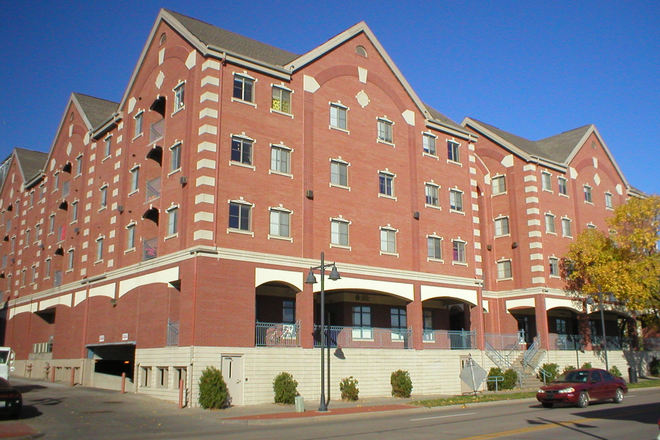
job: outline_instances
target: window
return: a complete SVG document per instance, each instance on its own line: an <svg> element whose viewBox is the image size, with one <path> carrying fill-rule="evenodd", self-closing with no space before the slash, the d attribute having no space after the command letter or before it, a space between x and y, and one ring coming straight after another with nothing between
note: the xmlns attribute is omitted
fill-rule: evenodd
<svg viewBox="0 0 660 440"><path fill-rule="evenodd" d="M428 247L427 257L431 259L442 260L442 238L435 236L427 236L427 249Z"/></svg>
<svg viewBox="0 0 660 440"><path fill-rule="evenodd" d="M545 214L546 233L556 233L555 222L555 216L552 214Z"/></svg>
<svg viewBox="0 0 660 440"><path fill-rule="evenodd" d="M55 172L57 173L54 173L53 192L57 191L59 188L59 172Z"/></svg>
<svg viewBox="0 0 660 440"><path fill-rule="evenodd" d="M272 90L272 95L271 108L276 111L278 111L289 114L291 113L291 91L287 89L273 85Z"/></svg>
<svg viewBox="0 0 660 440"><path fill-rule="evenodd" d="M606 209L610 209L609 210L613 209L613 199L612 194L608 192L609 193L605 193L605 203Z"/></svg>
<svg viewBox="0 0 660 440"><path fill-rule="evenodd" d="M252 205L242 201L238 202L234 201L230 202L229 213L229 228L232 229L244 231L250 231L250 223L251 211Z"/></svg>
<svg viewBox="0 0 660 440"><path fill-rule="evenodd" d="M290 163L291 149L282 145L271 145L271 171L287 174L290 174Z"/></svg>
<svg viewBox="0 0 660 440"><path fill-rule="evenodd" d="M64 181L62 187L62 197L67 197L70 193L70 181Z"/></svg>
<svg viewBox="0 0 660 440"><path fill-rule="evenodd" d="M96 257L95 261L99 261L103 260L104 248L104 237L100 237L96 239Z"/></svg>
<svg viewBox="0 0 660 440"><path fill-rule="evenodd" d="M143 134L143 112L141 111L134 116L134 137L137 137Z"/></svg>
<svg viewBox="0 0 660 440"><path fill-rule="evenodd" d="M453 262L457 263L466 264L466 242L459 240L452 240L453 248Z"/></svg>
<svg viewBox="0 0 660 440"><path fill-rule="evenodd" d="M587 228L590 229L596 229L596 225L591 222L590 222L587 224Z"/></svg>
<svg viewBox="0 0 660 440"><path fill-rule="evenodd" d="M78 220L79 210L79 202L77 201L75 201L71 203L72 209L72 217L71 222L75 222Z"/></svg>
<svg viewBox="0 0 660 440"><path fill-rule="evenodd" d="M368 306L352 306L352 325L353 323L352 336L353 339L372 339L373 335L371 325L371 308Z"/></svg>
<svg viewBox="0 0 660 440"><path fill-rule="evenodd" d="M25 232L25 245L26 247L29 246L31 231L32 230L28 229Z"/></svg>
<svg viewBox="0 0 660 440"><path fill-rule="evenodd" d="M392 307L390 315L391 315L391 340L403 340L405 333L407 329L407 317L405 308L396 307Z"/></svg>
<svg viewBox="0 0 660 440"><path fill-rule="evenodd" d="M423 340L426 341L430 341L430 342L434 341L433 320L433 310L429 309L423 309L423 325L424 333Z"/></svg>
<svg viewBox="0 0 660 440"><path fill-rule="evenodd" d="M495 219L494 223L495 229L495 236L504 236L509 235L509 218L507 217L500 217Z"/></svg>
<svg viewBox="0 0 660 440"><path fill-rule="evenodd" d="M330 103L330 126L336 128L347 130L347 112L348 108L340 104Z"/></svg>
<svg viewBox="0 0 660 440"><path fill-rule="evenodd" d="M563 177L558 177L558 180L559 194L564 195L568 195L567 184L567 179Z"/></svg>
<svg viewBox="0 0 660 440"><path fill-rule="evenodd" d="M45 260L45 271L44 278L46 279L50 278L51 266L51 259L49 258Z"/></svg>
<svg viewBox="0 0 660 440"><path fill-rule="evenodd" d="M396 230L390 227L382 227L380 230L380 247L381 253L388 253L392 254L396 253Z"/></svg>
<svg viewBox="0 0 660 440"><path fill-rule="evenodd" d="M127 241L126 248L129 249L134 249L135 247L135 229L136 225L137 224L134 223L130 224L126 227L127 231Z"/></svg>
<svg viewBox="0 0 660 440"><path fill-rule="evenodd" d="M425 186L425 201L426 205L432 206L439 207L439 186L434 184L428 183Z"/></svg>
<svg viewBox="0 0 660 440"><path fill-rule="evenodd" d="M237 74L234 74L234 79L233 98L239 100L252 103L254 102L253 97L254 82L254 78Z"/></svg>
<svg viewBox="0 0 660 440"><path fill-rule="evenodd" d="M586 203L593 203L592 196L592 189L590 186L586 185L582 188L584 188L584 199Z"/></svg>
<svg viewBox="0 0 660 440"><path fill-rule="evenodd" d="M555 257L550 257L549 260L549 275L554 277L558 277L560 276L559 267L559 259Z"/></svg>
<svg viewBox="0 0 660 440"><path fill-rule="evenodd" d="M112 138L111 136L107 136L104 140L104 157L109 157L111 154L111 142Z"/></svg>
<svg viewBox="0 0 660 440"><path fill-rule="evenodd" d="M341 219L331 219L331 244L341 246L349 246L349 222L345 220L340 218Z"/></svg>
<svg viewBox="0 0 660 440"><path fill-rule="evenodd" d="M55 229L55 215L50 215L49 220L48 233L54 233Z"/></svg>
<svg viewBox="0 0 660 440"><path fill-rule="evenodd" d="M511 261L509 260L503 260L505 261L501 261L497 262L497 274L498 280L509 279L513 278L512 277L512 272Z"/></svg>
<svg viewBox="0 0 660 440"><path fill-rule="evenodd" d="M252 152L253 140L244 137L232 136L232 140L231 161L248 165L252 165Z"/></svg>
<svg viewBox="0 0 660 440"><path fill-rule="evenodd" d="M107 207L107 192L108 188L107 185L100 188L101 195L100 200L100 207L103 208Z"/></svg>
<svg viewBox="0 0 660 440"><path fill-rule="evenodd" d="M167 225L167 235L169 236L177 234L178 230L178 206L174 206L167 209L168 220Z"/></svg>
<svg viewBox="0 0 660 440"><path fill-rule="evenodd" d="M348 168L348 163L338 160L331 160L331 184L345 187L348 186L347 178Z"/></svg>
<svg viewBox="0 0 660 440"><path fill-rule="evenodd" d="M185 87L185 83L181 83L173 89L174 93L174 113L175 113L184 108Z"/></svg>
<svg viewBox="0 0 660 440"><path fill-rule="evenodd" d="M271 208L270 213L270 230L269 235L277 237L290 237L290 218L291 212L283 209Z"/></svg>
<svg viewBox="0 0 660 440"><path fill-rule="evenodd" d="M133 192L138 190L139 186L139 166L134 166L130 171L130 192Z"/></svg>
<svg viewBox="0 0 660 440"><path fill-rule="evenodd" d="M424 133L423 136L423 152L430 155L436 156L437 153L436 148L436 136L428 133Z"/></svg>
<svg viewBox="0 0 660 440"><path fill-rule="evenodd" d="M295 302L290 300L282 300L282 323L295 323Z"/></svg>
<svg viewBox="0 0 660 440"><path fill-rule="evenodd" d="M463 192L455 189L450 189L450 209L454 211L463 212Z"/></svg>
<svg viewBox="0 0 660 440"><path fill-rule="evenodd" d="M456 142L452 141L447 141L448 160L456 163L460 163L460 152L459 150L460 144Z"/></svg>
<svg viewBox="0 0 660 440"><path fill-rule="evenodd" d="M562 218L562 233L564 237L572 237L571 224L571 220L567 218Z"/></svg>
<svg viewBox="0 0 660 440"><path fill-rule="evenodd" d="M502 194L506 192L506 182L504 174L499 176L497 176L492 179L492 191L493 195L495 195Z"/></svg>
<svg viewBox="0 0 660 440"><path fill-rule="evenodd" d="M393 180L395 176L389 172L385 171L386 172L379 172L379 194L388 196L393 197Z"/></svg>
<svg viewBox="0 0 660 440"><path fill-rule="evenodd" d="M389 143L393 143L393 132L392 128L393 126L393 122L383 118L378 118L378 140L384 142Z"/></svg>
<svg viewBox="0 0 660 440"><path fill-rule="evenodd" d="M67 253L68 256L67 261L67 270L73 270L74 266L75 257L75 253L74 249L69 249Z"/></svg>
<svg viewBox="0 0 660 440"><path fill-rule="evenodd" d="M181 146L182 146L181 142L177 142L172 146L170 148L171 153L171 157L170 172L172 172L181 168Z"/></svg>
<svg viewBox="0 0 660 440"><path fill-rule="evenodd" d="M83 159L82 155L79 155L76 159L76 175L81 175L82 173Z"/></svg>
<svg viewBox="0 0 660 440"><path fill-rule="evenodd" d="M552 191L552 185L551 174L546 172L542 172L541 176L542 184L542 189L548 191Z"/></svg>
<svg viewBox="0 0 660 440"><path fill-rule="evenodd" d="M158 367L157 370L157 386L160 387L167 387L168 385L168 376L169 368L167 367Z"/></svg>

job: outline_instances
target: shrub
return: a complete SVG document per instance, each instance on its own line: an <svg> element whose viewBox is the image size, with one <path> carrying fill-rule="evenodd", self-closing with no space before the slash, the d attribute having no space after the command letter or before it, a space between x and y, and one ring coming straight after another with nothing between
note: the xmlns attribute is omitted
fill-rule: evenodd
<svg viewBox="0 0 660 440"><path fill-rule="evenodd" d="M650 361L649 366L649 371L651 376L660 376L660 361L656 358L655 357Z"/></svg>
<svg viewBox="0 0 660 440"><path fill-rule="evenodd" d="M295 398L298 394L297 389L298 382L294 380L292 375L286 372L282 372L273 379L274 398L275 403L294 404L295 402Z"/></svg>
<svg viewBox="0 0 660 440"><path fill-rule="evenodd" d="M518 383L518 373L512 369L508 369L504 371L503 377L504 375L504 380L502 384L502 390L510 390L515 388Z"/></svg>
<svg viewBox="0 0 660 440"><path fill-rule="evenodd" d="M586 362L580 367L583 369L588 369L593 368L591 363L590 362Z"/></svg>
<svg viewBox="0 0 660 440"><path fill-rule="evenodd" d="M566 365L563 370L563 373L567 373L569 371L576 369L576 367L572 365Z"/></svg>
<svg viewBox="0 0 660 440"><path fill-rule="evenodd" d="M559 365L555 363L544 363L539 370L537 374L537 378L547 383L553 382L557 378L559 374ZM544 380L544 375L541 370L541 369L550 375L546 375Z"/></svg>
<svg viewBox="0 0 660 440"><path fill-rule="evenodd" d="M621 372L618 368L617 366L612 366L611 368L610 366L609 372L616 377L622 377L622 373Z"/></svg>
<svg viewBox="0 0 660 440"><path fill-rule="evenodd" d="M405 398L410 397L413 387L411 378L408 371L398 370L391 374L392 396Z"/></svg>
<svg viewBox="0 0 660 440"><path fill-rule="evenodd" d="M487 388L489 391L502 390L503 388L503 383L501 382L497 382L493 380L494 381L488 381L487 384ZM504 376L502 370L498 367L493 367L489 370L488 375L488 377L494 377L496 376L501 378Z"/></svg>
<svg viewBox="0 0 660 440"><path fill-rule="evenodd" d="M354 401L358 400L359 389L357 387L358 381L352 376L342 379L339 385L341 393L342 400L350 401Z"/></svg>
<svg viewBox="0 0 660 440"><path fill-rule="evenodd" d="M229 393L221 371L212 366L210 366L203 370L202 374L199 381L199 403L202 408L207 409L218 409L225 408L229 403Z"/></svg>

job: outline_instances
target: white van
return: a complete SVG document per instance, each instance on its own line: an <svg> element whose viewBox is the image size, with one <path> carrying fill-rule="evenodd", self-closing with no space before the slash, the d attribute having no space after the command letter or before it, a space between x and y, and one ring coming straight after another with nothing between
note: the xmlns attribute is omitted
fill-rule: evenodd
<svg viewBox="0 0 660 440"><path fill-rule="evenodd" d="M0 347L0 378L8 379L9 373L15 371L13 366L15 354L9 347Z"/></svg>

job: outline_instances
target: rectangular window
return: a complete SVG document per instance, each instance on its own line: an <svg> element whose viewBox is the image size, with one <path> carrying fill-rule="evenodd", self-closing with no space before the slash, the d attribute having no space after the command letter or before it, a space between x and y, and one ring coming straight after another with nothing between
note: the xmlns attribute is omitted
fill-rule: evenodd
<svg viewBox="0 0 660 440"><path fill-rule="evenodd" d="M51 260L50 258L46 260L45 271L44 277L47 279L48 278L50 278L51 266Z"/></svg>
<svg viewBox="0 0 660 440"><path fill-rule="evenodd" d="M392 307L390 312L391 320L391 340L403 340L404 338L405 331L407 328L407 319L406 308Z"/></svg>
<svg viewBox="0 0 660 440"><path fill-rule="evenodd" d="M497 176L492 179L492 191L493 195L496 195L501 194L506 192L506 181L505 176L501 175L503 176Z"/></svg>
<svg viewBox="0 0 660 440"><path fill-rule="evenodd" d="M291 113L291 91L277 86L273 86L272 91L272 95L271 108L276 111L278 111L289 114Z"/></svg>
<svg viewBox="0 0 660 440"><path fill-rule="evenodd" d="M29 229L25 231L25 245L26 247L29 246L31 231Z"/></svg>
<svg viewBox="0 0 660 440"><path fill-rule="evenodd" d="M554 257L550 257L549 260L549 275L552 276L556 276L556 277L560 276L559 269L559 259Z"/></svg>
<svg viewBox="0 0 660 440"><path fill-rule="evenodd" d="M330 126L344 130L347 130L347 108L339 104L330 104Z"/></svg>
<svg viewBox="0 0 660 440"><path fill-rule="evenodd" d="M605 193L605 205L607 209L613 209L613 198L611 193Z"/></svg>
<svg viewBox="0 0 660 440"><path fill-rule="evenodd" d="M349 246L349 222L341 220L331 220L331 243L335 245L344 246Z"/></svg>
<svg viewBox="0 0 660 440"><path fill-rule="evenodd" d="M509 235L509 218L507 217L501 217L496 219L495 220L495 236L502 236Z"/></svg>
<svg viewBox="0 0 660 440"><path fill-rule="evenodd" d="M542 189L548 191L552 191L552 178L551 174L546 172L542 172L541 176L542 184Z"/></svg>
<svg viewBox="0 0 660 440"><path fill-rule="evenodd" d="M462 241L453 240L453 261L457 263L466 263L466 243Z"/></svg>
<svg viewBox="0 0 660 440"><path fill-rule="evenodd" d="M78 220L79 208L79 203L76 201L75 200L72 204L72 222L76 222Z"/></svg>
<svg viewBox="0 0 660 440"><path fill-rule="evenodd" d="M138 190L139 186L139 167L135 167L130 170L130 192L133 192Z"/></svg>
<svg viewBox="0 0 660 440"><path fill-rule="evenodd" d="M250 231L250 223L251 205L243 203L230 202L229 213L229 228L239 230L246 231Z"/></svg>
<svg viewBox="0 0 660 440"><path fill-rule="evenodd" d="M551 214L545 214L545 218L546 230L547 233L556 233L555 222L555 216Z"/></svg>
<svg viewBox="0 0 660 440"><path fill-rule="evenodd" d="M562 233L564 237L572 237L571 224L571 220L567 218L562 218Z"/></svg>
<svg viewBox="0 0 660 440"><path fill-rule="evenodd" d="M559 193L563 195L568 195L567 184L567 179L563 177L558 177L558 181Z"/></svg>
<svg viewBox="0 0 660 440"><path fill-rule="evenodd" d="M62 185L62 197L67 197L70 193L70 181L64 181Z"/></svg>
<svg viewBox="0 0 660 440"><path fill-rule="evenodd" d="M503 261L501 261L497 263L498 278L500 280L507 279L511 279L512 278L512 274L511 261L507 260Z"/></svg>
<svg viewBox="0 0 660 440"><path fill-rule="evenodd" d="M431 236L427 238L427 246L428 250L427 254L428 258L440 260L442 259L442 239L439 237L435 237Z"/></svg>
<svg viewBox="0 0 660 440"><path fill-rule="evenodd" d="M82 156L78 156L76 159L76 175L80 175L82 174L83 158Z"/></svg>
<svg viewBox="0 0 660 440"><path fill-rule="evenodd" d="M431 342L434 341L434 333L433 328L434 330L433 321L433 310L429 309L423 309L423 325L424 333L423 340Z"/></svg>
<svg viewBox="0 0 660 440"><path fill-rule="evenodd" d="M174 113L184 108L185 87L185 83L180 84L174 88Z"/></svg>
<svg viewBox="0 0 660 440"><path fill-rule="evenodd" d="M67 266L67 270L72 270L74 267L75 255L75 251L72 249L71 248L68 252Z"/></svg>
<svg viewBox="0 0 660 440"><path fill-rule="evenodd" d="M371 326L371 308L368 306L352 306L352 325L353 323L352 336L353 339L373 339L373 334Z"/></svg>
<svg viewBox="0 0 660 440"><path fill-rule="evenodd" d="M592 188L589 186L586 185L582 188L584 188L584 199L586 203L593 203L592 196Z"/></svg>
<svg viewBox="0 0 660 440"><path fill-rule="evenodd" d="M282 323L295 323L295 302L290 300L282 300Z"/></svg>
<svg viewBox="0 0 660 440"><path fill-rule="evenodd" d="M109 157L111 154L111 142L112 138L113 137L109 136L105 138L104 143L104 157Z"/></svg>
<svg viewBox="0 0 660 440"><path fill-rule="evenodd" d="M335 160L331 160L331 184L345 187L348 186L347 177L348 169L348 165L346 162Z"/></svg>
<svg viewBox="0 0 660 440"><path fill-rule="evenodd" d="M48 233L54 233L55 229L55 216L53 215L52 214L49 218Z"/></svg>
<svg viewBox="0 0 660 440"><path fill-rule="evenodd" d="M432 184L425 184L425 201L426 205L434 206L439 207L439 186Z"/></svg>
<svg viewBox="0 0 660 440"><path fill-rule="evenodd" d="M136 137L142 134L143 132L143 112L138 112L134 117L134 137Z"/></svg>
<svg viewBox="0 0 660 440"><path fill-rule="evenodd" d="M171 161L170 172L177 170L181 168L181 148L182 144L179 142L170 147L171 155Z"/></svg>
<svg viewBox="0 0 660 440"><path fill-rule="evenodd" d="M99 261L103 260L104 248L104 239L99 237L96 241L96 260L94 261Z"/></svg>
<svg viewBox="0 0 660 440"><path fill-rule="evenodd" d="M283 210L272 209L270 212L270 235L278 237L290 237L290 212Z"/></svg>
<svg viewBox="0 0 660 440"><path fill-rule="evenodd" d="M456 142L452 141L447 141L448 160L453 162L460 163L460 152L459 148L460 146L461 145Z"/></svg>
<svg viewBox="0 0 660 440"><path fill-rule="evenodd" d="M102 186L104 187L100 188L101 195L100 200L100 207L103 208L107 207L107 191L108 187L106 186Z"/></svg>
<svg viewBox="0 0 660 440"><path fill-rule="evenodd" d="M291 150L285 146L271 145L271 170L277 172L281 173L290 174L290 162Z"/></svg>
<svg viewBox="0 0 660 440"><path fill-rule="evenodd" d="M458 190L452 190L454 189L450 190L450 209L454 211L464 212L463 211L463 192Z"/></svg>
<svg viewBox="0 0 660 440"><path fill-rule="evenodd" d="M423 152L430 155L436 156L437 153L436 148L436 136L429 134L425 133L424 135L423 133Z"/></svg>
<svg viewBox="0 0 660 440"><path fill-rule="evenodd" d="M253 103L253 97L254 79L241 75L235 74L234 79L233 98L244 101L248 102Z"/></svg>
<svg viewBox="0 0 660 440"><path fill-rule="evenodd" d="M240 163L248 165L252 165L252 149L253 141L250 139L234 136L232 138L232 143L231 160L234 162Z"/></svg>
<svg viewBox="0 0 660 440"><path fill-rule="evenodd" d="M135 247L135 224L131 224L127 226L127 243L126 248L129 249L134 249Z"/></svg>
<svg viewBox="0 0 660 440"><path fill-rule="evenodd" d="M59 190L59 172L56 172L54 175L53 190L54 192L58 190Z"/></svg>
<svg viewBox="0 0 660 440"><path fill-rule="evenodd" d="M388 253L396 253L396 230L391 229L387 228L381 228L380 235L380 248L381 252Z"/></svg>
<svg viewBox="0 0 660 440"><path fill-rule="evenodd" d="M389 196L393 196L393 183L394 175L390 173L386 172L379 172L379 194Z"/></svg>
<svg viewBox="0 0 660 440"><path fill-rule="evenodd" d="M386 119L378 118L378 140L389 143L393 143L393 122Z"/></svg>
<svg viewBox="0 0 660 440"><path fill-rule="evenodd" d="M167 236L175 235L178 231L178 207L173 207L167 210L168 217L167 230Z"/></svg>

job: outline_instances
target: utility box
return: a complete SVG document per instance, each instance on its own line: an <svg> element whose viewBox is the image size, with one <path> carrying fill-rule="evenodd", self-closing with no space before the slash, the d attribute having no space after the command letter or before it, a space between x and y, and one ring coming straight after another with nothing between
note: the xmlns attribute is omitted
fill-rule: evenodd
<svg viewBox="0 0 660 440"><path fill-rule="evenodd" d="M305 412L304 399L302 396L296 396L295 399L295 411L298 412Z"/></svg>

